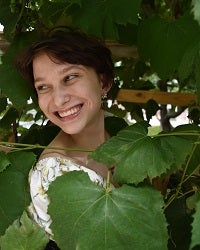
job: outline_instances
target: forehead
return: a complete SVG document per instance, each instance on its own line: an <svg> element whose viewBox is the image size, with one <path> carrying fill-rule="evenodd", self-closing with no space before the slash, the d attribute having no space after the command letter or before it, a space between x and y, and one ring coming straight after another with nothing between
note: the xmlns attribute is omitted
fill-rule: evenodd
<svg viewBox="0 0 200 250"><path fill-rule="evenodd" d="M41 72L45 70L51 69L52 70L59 70L61 74L72 69L80 70L84 70L83 71L87 69L87 71L89 67L77 64L71 64L67 62L63 62L50 55L46 53L41 53L37 55L36 55L33 60L33 72ZM51 73L50 71L49 73Z"/></svg>
<svg viewBox="0 0 200 250"><path fill-rule="evenodd" d="M80 74L90 76L92 75L96 77L98 77L98 75L94 69L93 68L82 65L76 64L71 64L66 62L62 62L55 59L51 57L47 54L43 53L36 56L33 61L33 70L34 82L41 81L48 78L57 77L55 76L62 77L66 75L64 74L78 73L82 73Z"/></svg>

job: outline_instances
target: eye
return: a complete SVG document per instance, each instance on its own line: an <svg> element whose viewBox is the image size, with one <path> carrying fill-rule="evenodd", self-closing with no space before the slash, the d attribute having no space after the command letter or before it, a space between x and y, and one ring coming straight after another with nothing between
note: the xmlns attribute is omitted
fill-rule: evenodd
<svg viewBox="0 0 200 250"><path fill-rule="evenodd" d="M38 85L37 87L36 85L36 89L39 93L39 91L43 91L47 89L48 87L45 85Z"/></svg>
<svg viewBox="0 0 200 250"><path fill-rule="evenodd" d="M71 74L67 76L64 78L65 83L66 82L72 80L77 77L78 77L78 74Z"/></svg>

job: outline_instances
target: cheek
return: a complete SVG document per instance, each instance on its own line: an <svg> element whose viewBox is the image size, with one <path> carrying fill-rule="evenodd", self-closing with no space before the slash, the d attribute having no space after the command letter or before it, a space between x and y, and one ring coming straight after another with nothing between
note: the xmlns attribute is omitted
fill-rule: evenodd
<svg viewBox="0 0 200 250"><path fill-rule="evenodd" d="M47 98L45 101L45 98L39 97L38 98L38 104L41 110L45 113L47 109Z"/></svg>

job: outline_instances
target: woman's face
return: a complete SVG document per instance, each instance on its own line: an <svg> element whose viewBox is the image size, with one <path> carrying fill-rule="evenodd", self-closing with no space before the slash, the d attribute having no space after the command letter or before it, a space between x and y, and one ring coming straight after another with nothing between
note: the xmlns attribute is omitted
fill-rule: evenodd
<svg viewBox="0 0 200 250"><path fill-rule="evenodd" d="M37 56L33 61L33 70L36 92L37 90L39 106L49 120L61 128L65 133L72 134L78 134L91 126L95 126L99 123L99 119L102 119L101 100L101 96L107 92L102 87L103 83L101 82L100 78L93 69L85 66L66 63L61 63L51 59L48 55L44 53Z"/></svg>

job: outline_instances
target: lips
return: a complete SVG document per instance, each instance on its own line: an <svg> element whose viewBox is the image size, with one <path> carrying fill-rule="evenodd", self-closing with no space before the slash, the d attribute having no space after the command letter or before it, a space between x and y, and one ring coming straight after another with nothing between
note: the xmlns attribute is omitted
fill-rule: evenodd
<svg viewBox="0 0 200 250"><path fill-rule="evenodd" d="M63 111L58 111L57 114L60 118L65 118L69 117L74 116L79 112L82 106L81 104L76 106L75 106L67 110Z"/></svg>

